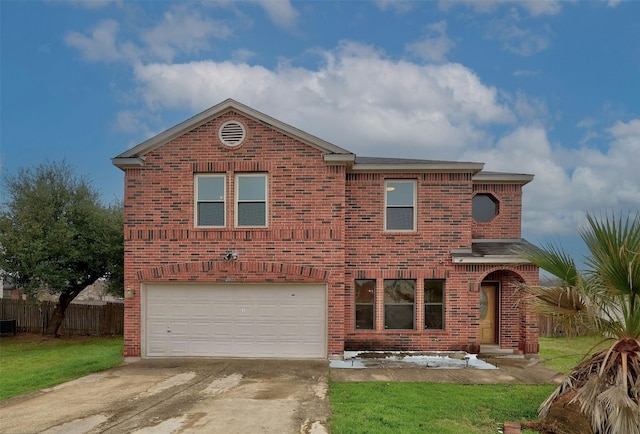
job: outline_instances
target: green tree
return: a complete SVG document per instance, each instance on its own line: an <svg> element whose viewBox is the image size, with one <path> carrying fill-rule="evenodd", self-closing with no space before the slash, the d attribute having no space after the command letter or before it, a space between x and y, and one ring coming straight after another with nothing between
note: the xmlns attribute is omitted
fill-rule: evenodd
<svg viewBox="0 0 640 434"><path fill-rule="evenodd" d="M2 180L7 195L0 211L0 269L17 286L29 294L44 290L52 294L59 294L59 298L44 334L57 335L67 308L73 299L88 286L100 279L107 279L112 290L122 289L123 247L123 214L121 205L105 206L101 204L98 193L87 180L74 174L73 169L65 162L47 162L32 168L20 168L16 175L5 175Z"/></svg>
<svg viewBox="0 0 640 434"><path fill-rule="evenodd" d="M579 405L580 411L587 417L595 433L640 434L640 214L629 215L626 219L606 216L599 219L587 214L587 224L579 233L590 253L585 259L586 270L580 271L567 253L560 248L552 245L527 253L528 259L557 278L553 286L526 288L539 312L562 319L568 331L597 333L610 343L605 349L586 356L584 360L574 368L566 379L540 407L540 417L544 420L557 402Z"/></svg>

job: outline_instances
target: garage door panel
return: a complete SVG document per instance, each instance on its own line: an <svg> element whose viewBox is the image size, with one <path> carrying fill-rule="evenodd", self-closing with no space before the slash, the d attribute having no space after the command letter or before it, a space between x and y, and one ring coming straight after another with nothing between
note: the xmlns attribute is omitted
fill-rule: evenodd
<svg viewBox="0 0 640 434"><path fill-rule="evenodd" d="M201 320L197 321L191 322L191 326L189 330L189 335L194 339L207 339L211 332L209 323Z"/></svg>
<svg viewBox="0 0 640 434"><path fill-rule="evenodd" d="M326 358L326 289L323 284L313 285L197 285L176 283L149 285L145 293L145 317L146 355L150 357L161 356L269 357Z"/></svg>

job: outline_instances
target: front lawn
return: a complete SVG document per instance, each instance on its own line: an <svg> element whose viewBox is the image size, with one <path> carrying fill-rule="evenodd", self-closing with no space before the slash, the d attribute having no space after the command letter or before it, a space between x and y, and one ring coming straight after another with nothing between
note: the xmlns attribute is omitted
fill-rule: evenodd
<svg viewBox="0 0 640 434"><path fill-rule="evenodd" d="M55 338L32 334L17 334L19 335L0 338L0 400L32 391L53 386L91 373L101 371L118 365L123 362L123 337L67 337Z"/></svg>
<svg viewBox="0 0 640 434"><path fill-rule="evenodd" d="M392 383L388 382L342 383L330 382L330 399L333 413L330 420L332 434L365 433L496 433L505 421L537 421L537 407L555 388L550 385L531 386L517 385L471 385L424 383ZM0 337L0 400L48 387L122 364L122 337L65 337L56 339L37 335L20 334L14 337ZM599 339L591 337L574 338L540 338L540 356L545 366L566 374Z"/></svg>
<svg viewBox="0 0 640 434"><path fill-rule="evenodd" d="M582 361L586 354L592 354L596 351L592 348L597 344L599 349L608 344L601 344L603 337L587 336L579 337L539 337L540 347L539 356L542 361L542 365L549 368L568 375L572 368Z"/></svg>
<svg viewBox="0 0 640 434"><path fill-rule="evenodd" d="M379 382L345 383L330 382L330 396L332 411L330 425L332 434L379 433L432 433L436 434L481 433L495 433L508 421L537 421L537 409L556 387L552 385L472 385L429 383L399 383ZM600 339L593 337L572 338L540 338L540 358L543 365L551 369L567 374Z"/></svg>
<svg viewBox="0 0 640 434"><path fill-rule="evenodd" d="M381 382L341 383L331 382L330 393L332 410L331 423L331 432L335 434L374 433L432 433L436 434L483 433L495 434L505 421L537 421L537 407L555 388L550 385L529 386L519 385L471 385L428 383L393 383Z"/></svg>

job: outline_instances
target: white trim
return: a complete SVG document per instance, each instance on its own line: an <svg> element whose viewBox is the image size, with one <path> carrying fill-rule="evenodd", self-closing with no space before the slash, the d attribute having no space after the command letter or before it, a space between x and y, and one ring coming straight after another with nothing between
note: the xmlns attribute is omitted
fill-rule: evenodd
<svg viewBox="0 0 640 434"><path fill-rule="evenodd" d="M498 265L503 264L529 264L530 262L522 258L518 257L502 255L488 255L486 256L478 256L470 257L466 256L462 257L457 257L453 256L452 260L454 264L494 264Z"/></svg>
<svg viewBox="0 0 640 434"><path fill-rule="evenodd" d="M268 186L268 177L267 173L236 173L234 179L234 224L236 228L265 228L269 226L268 217L269 213L268 211L269 207ZM239 202L240 204L239 185L238 179L241 177L260 177L264 179L264 188L265 220L265 224L258 226L245 226L247 225L240 226L238 222ZM245 201L248 202L260 202L258 201Z"/></svg>
<svg viewBox="0 0 640 434"><path fill-rule="evenodd" d="M389 233L413 233L417 232L417 181L414 179L384 179L384 208L383 212L384 216L383 221L383 231ZM388 206L387 202L388 184L390 182L400 183L407 184L413 184L413 201L412 205L413 211L413 229L388 229L387 224L387 212Z"/></svg>
<svg viewBox="0 0 640 434"><path fill-rule="evenodd" d="M199 228L222 228L226 227L227 197L226 175L221 173L200 173L194 175L194 227ZM223 182L223 194L222 201L224 210L223 215L223 225L200 225L198 217L198 205L202 202L213 202L211 201L199 200L198 192L199 184L198 180L201 178L222 178ZM213 203L219 203L218 201Z"/></svg>
<svg viewBox="0 0 640 434"><path fill-rule="evenodd" d="M243 143L246 138L246 128L242 122L235 120L229 120L221 125L218 131L218 137L221 143L226 146L231 148L235 148L239 146ZM225 135L225 130L231 129L235 129L239 126L240 137L229 140Z"/></svg>
<svg viewBox="0 0 640 434"><path fill-rule="evenodd" d="M485 163L467 163L445 162L438 162L436 163L419 163L385 164L378 163L374 164L370 164L356 163L350 168L349 172L383 172L387 173L394 172L398 173L402 172L406 173L429 172L437 173L446 172L452 172L466 173L471 172L475 173L480 171L483 167Z"/></svg>
<svg viewBox="0 0 640 434"><path fill-rule="evenodd" d="M524 185L530 182L534 179L534 175L528 174L520 174L496 172L479 172L473 176L473 184L501 184L505 183L510 184L519 184Z"/></svg>

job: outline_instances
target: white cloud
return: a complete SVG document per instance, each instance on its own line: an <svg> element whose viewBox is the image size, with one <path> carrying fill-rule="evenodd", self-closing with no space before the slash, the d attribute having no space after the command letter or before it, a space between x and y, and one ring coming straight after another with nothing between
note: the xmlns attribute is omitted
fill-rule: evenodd
<svg viewBox="0 0 640 434"><path fill-rule="evenodd" d="M410 2L403 0L377 0L376 3L381 10L385 10L392 9L398 13L404 14L410 11L414 5Z"/></svg>
<svg viewBox="0 0 640 434"><path fill-rule="evenodd" d="M224 39L231 35L232 31L225 23L207 18L198 11L189 9L183 5L179 5L172 8L164 14L163 21L154 27L142 32L141 37L150 53L153 54L152 58L160 59L170 63L177 54L190 53L196 53L210 48L209 40L213 38Z"/></svg>
<svg viewBox="0 0 640 434"><path fill-rule="evenodd" d="M67 0L66 4L70 4L88 9L98 9L106 7L114 4L121 5L123 1L119 0Z"/></svg>
<svg viewBox="0 0 640 434"><path fill-rule="evenodd" d="M232 54L232 61L235 63L244 63L248 61L250 59L256 56L256 53L250 50L246 49L237 49L239 50L235 50Z"/></svg>
<svg viewBox="0 0 640 434"><path fill-rule="evenodd" d="M92 29L90 36L86 36L77 32L69 32L65 37L65 42L69 45L79 50L87 60L96 61L103 61L107 62L123 60L124 57L117 43L116 38L119 28L118 22L111 20L106 20L101 22Z"/></svg>
<svg viewBox="0 0 640 434"><path fill-rule="evenodd" d="M395 155L398 143L425 158L451 158L456 149L484 146L489 142L483 126L512 124L515 119L513 113L499 100L497 90L483 84L471 70L459 64L430 65L422 66L404 61L392 61L371 47L354 43L345 42L334 50L322 52L325 62L316 70L281 65L275 72L259 66L226 62L205 61L171 65L163 64L138 65L135 69L135 76L140 85L138 91L150 108L185 108L195 111L204 109L227 98L231 97L331 142L361 154Z"/></svg>
<svg viewBox="0 0 640 434"><path fill-rule="evenodd" d="M197 9L190 9L183 5L173 7L165 13L161 22L153 27L139 30L140 41L120 37L120 26L115 20L105 20L97 24L87 35L74 31L68 33L65 37L65 41L68 45L78 49L86 60L106 62L126 61L136 64L150 59L171 62L177 56L181 54L192 54L210 49L210 39L224 39L232 35L232 30L225 23L208 18L200 13Z"/></svg>
<svg viewBox="0 0 640 434"><path fill-rule="evenodd" d="M504 18L492 20L489 25L485 33L485 37L502 42L503 48L506 50L522 56L530 56L545 50L549 46L551 37L551 31L547 25L537 26L535 31L527 28L522 25L522 21L516 11L512 11L510 15Z"/></svg>
<svg viewBox="0 0 640 434"><path fill-rule="evenodd" d="M537 235L560 234L575 234L575 229L585 213L580 209L567 206L567 202L572 195L571 180L565 169L556 161L553 148L544 129L538 125L525 125L518 127L501 138L493 148L471 154L467 158L485 162L485 170L518 173L527 173L536 175L533 182L524 187L523 202L523 229L525 233Z"/></svg>
<svg viewBox="0 0 640 434"><path fill-rule="evenodd" d="M540 75L542 71L538 70L515 70L512 75L515 77L535 77Z"/></svg>
<svg viewBox="0 0 640 434"><path fill-rule="evenodd" d="M427 25L427 36L421 40L412 43L407 46L406 50L416 56L426 61L439 63L446 60L446 55L455 45L453 41L449 39L446 33L447 24L444 20L439 22Z"/></svg>
<svg viewBox="0 0 640 434"><path fill-rule="evenodd" d="M533 16L548 15L557 15L561 10L561 0L440 0L440 8L446 10L455 5L461 4L471 7L476 11L482 13L486 13L493 12L497 7L505 5L509 6L514 5L522 8Z"/></svg>
<svg viewBox="0 0 640 434"><path fill-rule="evenodd" d="M66 41L91 61L130 61L137 85L129 95L143 100L128 102L134 108L118 113L114 127L127 132L137 131L146 136L169 127L154 118L165 109L197 112L231 97L303 130L362 155L392 156L486 162L486 170L535 174L535 180L525 187L523 229L531 235L574 234L586 211L597 212L606 209L637 209L640 198L640 173L634 165L640 160L640 119L614 122L606 130L587 118L575 128L585 130L587 135L579 149L564 149L550 141L544 124L550 117L545 101L521 92L507 94L483 82L474 71L464 65L446 62L446 55L453 46L446 33L446 21L430 24L425 38L408 46L406 50L428 62L424 64L390 58L383 52L368 45L345 41L333 50L315 50L321 60L317 67L298 67L285 62L273 69L244 63L256 54L242 49L234 52L232 61L195 61L188 63L167 63L179 55L208 49L211 39L228 37L231 30L180 5L169 11L159 25L142 31L138 44L119 37L119 25L114 21L102 21L86 35L74 32L67 34ZM534 34L523 27L517 13L512 11L512 20L494 20L490 36L503 42L506 48L523 55L530 55L547 47L550 31ZM284 23L295 23L295 13L286 13L289 2L273 8L276 17L280 6ZM557 2L544 2L548 12L541 6L537 13L552 13ZM522 70L514 76L532 76L530 71ZM149 57L163 62L145 63ZM487 2L495 7L500 2Z"/></svg>
<svg viewBox="0 0 640 434"><path fill-rule="evenodd" d="M291 27L295 25L299 13L294 9L289 0L260 0L256 2L263 8L274 24L280 27Z"/></svg>
<svg viewBox="0 0 640 434"><path fill-rule="evenodd" d="M532 97L521 91L517 91L515 95L508 95L505 97L513 108L521 122L534 122L546 120L550 117L546 103L541 99Z"/></svg>
<svg viewBox="0 0 640 434"><path fill-rule="evenodd" d="M127 133L143 131L150 133L149 129L145 123L141 121L141 114L128 110L123 110L125 111L118 112L116 116L116 120L114 126L117 131L125 132Z"/></svg>
<svg viewBox="0 0 640 434"><path fill-rule="evenodd" d="M575 234L576 227L583 221L586 211L597 214L606 211L623 211L636 210L640 201L640 172L636 167L640 157L640 118L626 122L619 121L606 130L609 137L604 149L582 147L571 151L556 149L549 141L545 129L538 125L520 126L500 139L493 148L466 153L465 159L484 161L486 170L528 173L536 175L534 181L525 187L523 229L534 234ZM563 153L567 153L569 158L563 158Z"/></svg>

